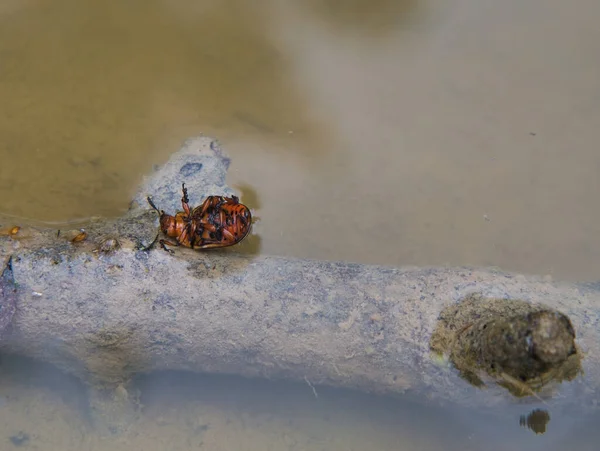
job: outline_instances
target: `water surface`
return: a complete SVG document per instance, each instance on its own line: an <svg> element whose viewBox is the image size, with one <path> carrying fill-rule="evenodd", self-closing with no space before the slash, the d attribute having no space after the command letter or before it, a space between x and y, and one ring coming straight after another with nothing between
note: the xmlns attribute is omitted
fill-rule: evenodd
<svg viewBox="0 0 600 451"><path fill-rule="evenodd" d="M590 0L477 1L473 0L282 1L147 1L3 0L0 5L0 211L28 220L62 222L98 215L122 215L142 175L167 159L187 137L202 133L218 138L233 159L229 179L262 219L255 227L262 253L396 265L489 265L572 280L597 280L600 265L599 152L600 29L597 24L600 5ZM538 437L511 421L485 429L479 416L456 418L347 394L315 399L307 388L265 388L260 401L249 387L246 407L176 395L157 401L165 392L146 387L150 406L137 430L138 443L94 441L73 408L56 399L56 393L39 387L16 385L2 378L5 401L2 437L8 437L25 428L46 444L38 449L118 449L342 449L453 449L537 449L571 433L573 428ZM595 441L577 433L579 450ZM226 389L213 388L218 394L240 389L235 381ZM202 432L203 417L209 416L212 427ZM281 401L291 410L278 414Z"/></svg>

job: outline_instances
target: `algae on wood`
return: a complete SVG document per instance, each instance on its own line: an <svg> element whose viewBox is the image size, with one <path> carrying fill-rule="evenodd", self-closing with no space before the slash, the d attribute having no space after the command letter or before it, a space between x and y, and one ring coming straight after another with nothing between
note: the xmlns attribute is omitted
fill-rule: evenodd
<svg viewBox="0 0 600 451"><path fill-rule="evenodd" d="M483 377L487 376L518 397L536 395L544 389L555 388L553 383L572 380L581 372L581 355L575 343L575 331L568 317L562 313L544 306L513 299L486 299L476 295L472 295L444 309L441 314L439 323L432 335L431 342L432 351L442 354L448 354L451 362L459 370L460 375L475 386L484 386Z"/></svg>

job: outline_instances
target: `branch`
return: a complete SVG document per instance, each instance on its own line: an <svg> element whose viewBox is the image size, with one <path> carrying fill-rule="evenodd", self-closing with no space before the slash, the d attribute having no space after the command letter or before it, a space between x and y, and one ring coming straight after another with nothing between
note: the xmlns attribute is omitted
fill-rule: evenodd
<svg viewBox="0 0 600 451"><path fill-rule="evenodd" d="M181 182L186 181L193 204L208 194L234 194L224 183L228 161L208 138L192 139L162 168L146 180L136 195L132 208L123 218L94 220L85 229L85 239L72 241L80 232L26 227L0 238L0 256L8 266L2 278L0 330L4 320L1 312L16 304L17 310L0 344L1 350L47 360L93 386L116 387L137 373L167 369L293 380L315 386L323 384L383 394L425 396L431 400L474 406L488 406L511 401L503 389L480 390L470 385L453 369L431 353L431 340L443 310L476 293L484 298L519 299L567 314L584 358L585 377L559 387L564 396L546 400L553 405L582 405L587 401L574 393L574 383L596 388L600 379L599 363L600 337L598 325L600 292L596 287L554 282L540 277L528 277L492 270L468 268L401 268L237 254L236 249L202 252L176 247L174 256L158 248L143 250L157 237L157 215L144 201L150 193L159 207L171 212L179 208ZM8 230L15 224L4 223Z"/></svg>

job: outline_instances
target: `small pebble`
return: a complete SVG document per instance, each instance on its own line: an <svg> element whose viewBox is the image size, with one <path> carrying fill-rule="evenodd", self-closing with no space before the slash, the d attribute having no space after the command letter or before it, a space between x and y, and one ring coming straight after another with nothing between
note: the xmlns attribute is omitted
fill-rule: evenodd
<svg viewBox="0 0 600 451"><path fill-rule="evenodd" d="M108 238L103 241L100 245L97 251L103 253L110 253L114 251L119 249L121 246L120 242L115 238Z"/></svg>
<svg viewBox="0 0 600 451"><path fill-rule="evenodd" d="M75 236L72 240L73 243L78 243L84 241L87 237L87 232L83 229L79 229L81 230L79 234Z"/></svg>

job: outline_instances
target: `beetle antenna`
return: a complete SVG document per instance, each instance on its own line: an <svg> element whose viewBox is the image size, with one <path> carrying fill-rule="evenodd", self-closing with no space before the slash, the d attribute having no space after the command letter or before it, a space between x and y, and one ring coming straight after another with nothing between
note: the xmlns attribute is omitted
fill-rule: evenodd
<svg viewBox="0 0 600 451"><path fill-rule="evenodd" d="M163 211L158 209L154 203L150 195L149 197L148 195L147 200L151 207L155 210L161 215L165 212Z"/></svg>

